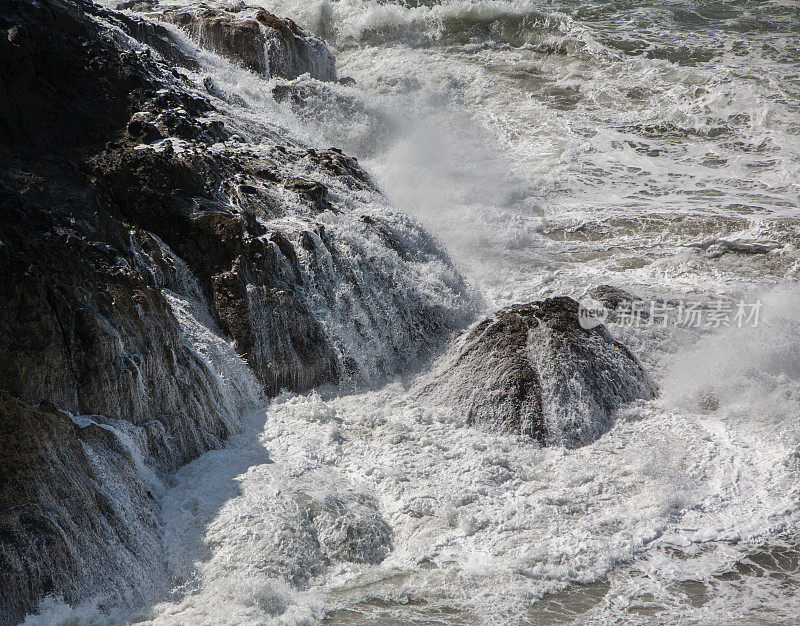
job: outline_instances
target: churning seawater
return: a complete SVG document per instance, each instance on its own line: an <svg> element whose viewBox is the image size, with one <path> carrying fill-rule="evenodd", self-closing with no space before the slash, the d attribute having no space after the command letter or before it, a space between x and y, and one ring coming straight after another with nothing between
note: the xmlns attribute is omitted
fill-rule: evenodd
<svg viewBox="0 0 800 626"><path fill-rule="evenodd" d="M623 409L609 434L581 449L538 448L520 439L465 428L457 416L419 404L407 395L403 379L356 395L331 390L279 397L222 451L210 452L180 471L162 499L166 526L165 553L174 576L174 598L120 619L160 624L328 623L332 624L633 623L795 623L800 609L800 189L800 8L795 0L535 1L378 2L367 0L262 0L262 5L325 38L337 56L339 75L355 78L355 85L324 85L302 77L292 83L309 94L302 104L273 101L270 84L209 54L202 70L244 99L251 115L269 116L308 143L354 153L399 208L417 216L442 240L490 309L560 293L577 297L596 284L614 284L644 297L697 302L762 302L756 327L609 326L639 355L661 387L661 397ZM52 605L42 618L104 621L95 608ZM341 550L355 550L358 558L338 559Z"/></svg>

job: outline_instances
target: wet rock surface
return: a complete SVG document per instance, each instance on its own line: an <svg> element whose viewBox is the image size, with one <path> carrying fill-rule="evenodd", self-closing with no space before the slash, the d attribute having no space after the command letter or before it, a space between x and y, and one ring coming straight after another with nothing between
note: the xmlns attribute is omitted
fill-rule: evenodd
<svg viewBox="0 0 800 626"><path fill-rule="evenodd" d="M624 289L609 285L600 285L586 292L587 297L594 299L600 302L608 309L612 311L622 307L629 306L635 302L641 302L642 298L632 294Z"/></svg>
<svg viewBox="0 0 800 626"><path fill-rule="evenodd" d="M0 4L0 238L0 524L0 623L15 623L46 594L60 594L68 603L106 592L141 600L141 594L160 593L158 514L148 477L161 476L223 442L250 400L233 392L237 377L220 378L213 360L188 333L183 302L202 318L200 342L216 341L245 358L268 396L284 388L301 392L321 383L368 382L430 355L447 335L468 320L472 308L465 284L436 243L412 220L392 213L357 162L336 150L310 150L266 124L229 117L205 86L174 70L175 63L189 69L196 66L163 26L84 3L55 0ZM438 281L434 293L419 287L435 265ZM273 26L298 37L295 26L282 22Z"/></svg>
<svg viewBox="0 0 800 626"><path fill-rule="evenodd" d="M199 6L175 8L171 7L160 10L156 7L144 7L150 14L181 27L198 44L252 71L267 77L278 77L293 79L307 72L313 78L324 81L336 81L335 59L323 41L302 30L298 25L288 18L281 19L260 8L246 6L242 4L223 9L217 7Z"/></svg>
<svg viewBox="0 0 800 626"><path fill-rule="evenodd" d="M623 404L638 399L652 399L657 389L634 355L622 344L614 340L602 325L590 330L581 327L578 318L578 303L570 298L558 297L503 309L454 339L444 356L437 361L429 378L417 386L417 392L424 400L443 403L465 416L468 424L503 432L528 436L545 445L580 446L595 440L613 425L613 412Z"/></svg>
<svg viewBox="0 0 800 626"><path fill-rule="evenodd" d="M136 576L145 588L155 571L164 572L156 556L160 549L156 533L142 534L137 528L157 529L159 522L154 506L154 497L147 485L140 482L130 452L108 428L86 419L82 426L47 402L32 405L0 390L0 438L2 461L0 468L0 577L1 581L0 624L15 624L34 606L33 601L50 594L62 594L68 598L77 598L86 591L80 585L91 585L98 590L107 590L112 575L103 567L112 563L127 575ZM86 449L97 450L103 458L87 455Z"/></svg>
<svg viewBox="0 0 800 626"><path fill-rule="evenodd" d="M641 297L635 295L619 287L608 285L599 285L586 292L584 298L598 302L605 308L605 320L609 322L618 322L624 319L645 321L649 320L649 302L644 301Z"/></svg>

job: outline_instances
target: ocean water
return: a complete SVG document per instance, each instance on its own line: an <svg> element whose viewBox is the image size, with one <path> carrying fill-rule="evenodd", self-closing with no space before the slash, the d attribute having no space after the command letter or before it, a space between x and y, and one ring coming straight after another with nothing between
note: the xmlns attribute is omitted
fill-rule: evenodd
<svg viewBox="0 0 800 626"><path fill-rule="evenodd" d="M244 418L245 427L221 450L210 452L179 471L163 489L164 553L173 593L134 610L102 597L73 608L50 598L27 623L326 624L796 623L800 605L800 24L800 6L792 0L498 1L251 0L323 37L336 55L338 75L355 78L355 85L322 84L303 76L288 84L306 96L302 105L272 98L274 84L204 52L202 73L243 100L236 114L268 119L310 145L339 147L358 158L398 209L418 218L443 242L489 312L507 304L560 294L577 297L598 284L617 285L645 298L698 303L706 314L720 303L760 303L758 324L609 325L610 331L637 353L661 388L659 398L622 408L610 433L580 449L540 448L525 440L466 428L459 414L418 403L407 391L411 380L401 377L364 392L323 389L305 395L285 394Z"/></svg>

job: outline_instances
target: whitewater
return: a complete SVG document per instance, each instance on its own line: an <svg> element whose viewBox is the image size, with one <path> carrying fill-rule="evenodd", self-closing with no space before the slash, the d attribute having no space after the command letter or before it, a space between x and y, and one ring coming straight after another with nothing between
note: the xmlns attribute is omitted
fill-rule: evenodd
<svg viewBox="0 0 800 626"><path fill-rule="evenodd" d="M163 557L172 593L135 608L115 598L97 598L75 607L49 598L25 624L301 624L794 623L800 604L800 168L800 10L792 0L670 1L664 2L482 1L262 0L256 3L325 39L337 58L337 73L356 82L323 83L307 77L268 80L201 50L197 84L206 78L238 100L225 106L242 119L269 120L309 146L339 148L358 159L399 211L415 216L442 242L472 286L481 312L554 295L580 296L599 284L616 285L644 298L702 303L761 301L761 317L754 327L607 326L638 355L661 389L660 397L621 408L609 433L582 448L541 447L524 438L470 429L455 411L427 405L408 391L427 371L374 380L368 388L332 387L262 401L255 379L194 299L166 293L181 326L213 371L237 384L231 406L259 405L241 413L241 425L223 449L206 453L151 489L161 502ZM303 98L279 97L278 86L288 86Z"/></svg>

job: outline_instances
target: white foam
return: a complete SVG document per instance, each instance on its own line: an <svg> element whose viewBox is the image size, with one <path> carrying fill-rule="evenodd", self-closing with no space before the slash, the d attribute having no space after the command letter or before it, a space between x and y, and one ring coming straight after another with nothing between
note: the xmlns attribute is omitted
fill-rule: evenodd
<svg viewBox="0 0 800 626"><path fill-rule="evenodd" d="M640 403L623 411L613 429L599 441L577 450L541 449L519 438L493 435L465 427L462 416L421 406L406 396L400 383L366 394L324 398L317 394L284 396L269 407L258 444L252 432L227 450L210 453L180 471L177 485L164 499L176 558L196 560L191 595L155 607L154 623L174 623L179 617L234 624L246 619L317 620L326 612L343 609L401 619L417 603L429 618L441 606L493 621L521 614L532 601L571 582L591 583L629 562L664 584L687 577L703 582L745 556L747 546L779 536L798 521L797 457L799 428L794 398L784 398L781 411L764 412L763 396L753 390L712 412L699 413L671 390L691 391L680 381L685 372L669 370L664 398L653 403ZM357 513L359 502L376 501L378 515L392 527L391 549L379 565L324 557L317 537L307 534L316 522L307 517L309 502L339 501L331 522ZM759 333L778 353L768 353L771 361L794 363L795 344L780 344L779 313ZM762 381L759 356L739 368L738 386L772 394ZM732 332L714 335L721 354L741 348L742 337ZM692 372L691 348L674 359Z"/></svg>

